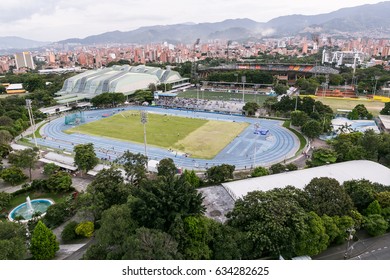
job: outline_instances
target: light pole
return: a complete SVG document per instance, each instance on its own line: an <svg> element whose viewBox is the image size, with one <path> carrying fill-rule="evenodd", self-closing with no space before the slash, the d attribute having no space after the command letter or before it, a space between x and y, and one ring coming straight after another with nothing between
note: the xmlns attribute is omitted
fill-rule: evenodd
<svg viewBox="0 0 390 280"><path fill-rule="evenodd" d="M197 101L199 98L199 86L201 85L197 84L196 83L197 91Z"/></svg>
<svg viewBox="0 0 390 280"><path fill-rule="evenodd" d="M146 124L148 120L147 117L147 112L145 111L140 111L141 121L142 125L143 123L144 131L144 154L146 158L146 169L148 169L148 165L147 148L146 131Z"/></svg>
<svg viewBox="0 0 390 280"><path fill-rule="evenodd" d="M38 147L36 138L35 133L36 127L35 122L32 111L32 106L31 108L32 103L31 99L26 99L26 105L28 112L31 126L33 130L33 133L32 133L35 145L35 147Z"/></svg>
<svg viewBox="0 0 390 280"><path fill-rule="evenodd" d="M244 104L245 102L245 92L244 89L245 91L244 86L246 81L246 77L244 74L241 78L243 86L243 95L242 100Z"/></svg>

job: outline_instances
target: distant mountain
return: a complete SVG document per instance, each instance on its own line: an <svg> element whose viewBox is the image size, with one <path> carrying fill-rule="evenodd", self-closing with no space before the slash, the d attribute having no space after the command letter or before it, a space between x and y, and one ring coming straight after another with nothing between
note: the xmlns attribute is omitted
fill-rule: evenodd
<svg viewBox="0 0 390 280"><path fill-rule="evenodd" d="M221 22L211 23L188 23L169 25L162 25L142 27L135 30L124 32L118 31L108 32L97 35L89 36L83 39L74 38L58 42L60 43L73 43L85 45L116 43L149 43L165 41L171 43L193 43L199 37L203 42L212 39L243 40L263 37L271 35L276 37L295 35L299 33L317 33L338 34L347 33L350 35L365 33L367 35L390 36L390 18L388 14L390 10L390 1L385 1L377 4L365 5L349 8L345 8L329 13L324 14L307 16L303 15L292 15L279 17L264 23L257 22L250 19L229 19Z"/></svg>
<svg viewBox="0 0 390 280"><path fill-rule="evenodd" d="M113 43L137 43L142 44L149 43L153 43L165 41L171 43L194 43L198 37L203 42L212 39L239 40L255 40L267 36L281 37L282 36L291 36L301 33L305 34L312 33L341 34L364 36L390 37L390 16L388 16L390 9L390 1L386 1L377 4L365 5L349 8L344 8L330 13L306 16L307 15L293 15L278 17L264 23L245 18L241 19L229 19L221 22L211 23L199 23L197 24L189 22L171 25L161 25L142 27L135 30L123 32L121 31L113 31L87 37L83 39L73 38L57 42L61 44L74 44L89 45ZM18 37L0 37L0 50L7 50L7 52L26 49L36 48L47 45L49 42L42 42L25 39Z"/></svg>
<svg viewBox="0 0 390 280"><path fill-rule="evenodd" d="M166 41L171 43L175 42L192 43L199 37L202 41L206 40L220 38L218 39L228 38L234 40L244 38L250 34L259 34L261 37L261 33L264 28L264 24L248 19L229 19L224 21L215 23L184 24L164 25L142 27L132 31L123 32L119 31L115 31L87 37L83 39L68 39L57 43L76 43L88 45L92 44L115 43L146 43ZM219 35L222 37L215 37Z"/></svg>
<svg viewBox="0 0 390 280"><path fill-rule="evenodd" d="M282 16L271 20L265 24L269 27L275 29L278 34L283 35L293 35L300 32L311 31L331 33L354 32L354 33L363 32L369 32L372 30L380 30L385 33L390 34L390 19L389 15L390 9L390 1L388 1L375 4L370 4L349 8L345 8L329 13L311 16L299 15Z"/></svg>
<svg viewBox="0 0 390 280"><path fill-rule="evenodd" d="M49 42L43 42L26 39L19 37L12 36L9 36L5 37L0 37L0 50L11 50L22 49L26 50L27 49L36 48L49 44Z"/></svg>

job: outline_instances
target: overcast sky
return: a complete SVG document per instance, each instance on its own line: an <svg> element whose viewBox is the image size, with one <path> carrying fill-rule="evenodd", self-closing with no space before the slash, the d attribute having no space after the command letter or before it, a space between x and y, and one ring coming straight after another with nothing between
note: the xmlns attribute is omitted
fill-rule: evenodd
<svg viewBox="0 0 390 280"><path fill-rule="evenodd" d="M88 36L116 30L125 31L133 30L141 26L162 25L189 22L197 23L222 21L226 19L247 18L260 22L266 22L271 19L280 16L294 14L310 15L330 12L345 7L351 7L366 4L373 4L381 2L377 0L195 0L78 0L0 0L0 36L15 36L42 41L56 41L69 38L84 38Z"/></svg>

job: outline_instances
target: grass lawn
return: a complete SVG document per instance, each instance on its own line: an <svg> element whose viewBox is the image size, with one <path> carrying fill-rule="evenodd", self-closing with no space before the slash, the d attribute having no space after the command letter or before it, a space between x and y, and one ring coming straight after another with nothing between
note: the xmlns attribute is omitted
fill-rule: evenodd
<svg viewBox="0 0 390 280"><path fill-rule="evenodd" d="M219 92L203 91L199 91L199 98L213 100L222 100L227 101L242 100L242 93L237 93ZM265 99L270 96L263 95L245 94L245 102L256 102L261 105L263 104ZM178 93L178 97L189 98L197 98L197 91L195 90L186 90L188 91Z"/></svg>
<svg viewBox="0 0 390 280"><path fill-rule="evenodd" d="M316 97L315 100L321 101L322 103L327 105L331 107L336 114L337 109L353 109L355 106L359 104L363 104L367 109L370 112L375 116L378 116L380 111L381 111L384 106L384 103L379 101L375 101L362 99L351 99L331 98L327 97L327 98L320 97Z"/></svg>
<svg viewBox="0 0 390 280"><path fill-rule="evenodd" d="M188 153L193 157L212 158L249 125L246 123L241 123L205 120L201 119L178 117L166 115L148 113L148 123L146 124L147 138L148 145L174 149L184 153ZM143 126L140 122L139 111L125 111L110 117L72 128L66 131L68 133L80 133L117 139L139 143L143 143L144 139L143 132Z"/></svg>
<svg viewBox="0 0 390 280"><path fill-rule="evenodd" d="M297 151L295 155L296 155L300 154L304 147L306 146L307 142L304 136L300 133L294 129L290 128L290 121L285 121L283 124L283 126L292 132L299 138L300 144L299 150Z"/></svg>

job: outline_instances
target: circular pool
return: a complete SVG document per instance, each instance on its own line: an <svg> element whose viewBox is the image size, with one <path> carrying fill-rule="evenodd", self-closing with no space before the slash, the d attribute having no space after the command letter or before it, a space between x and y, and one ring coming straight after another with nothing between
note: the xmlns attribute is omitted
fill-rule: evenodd
<svg viewBox="0 0 390 280"><path fill-rule="evenodd" d="M19 205L12 210L8 216L9 221L13 221L17 220L22 222L26 222L31 219L35 215L33 214L39 213L41 217L45 215L48 208L50 206L55 203L51 200L47 199L35 199L30 201L29 198L26 202Z"/></svg>

